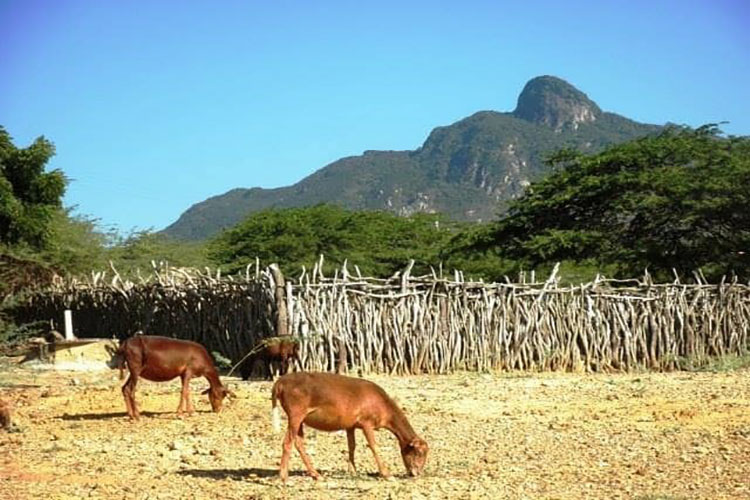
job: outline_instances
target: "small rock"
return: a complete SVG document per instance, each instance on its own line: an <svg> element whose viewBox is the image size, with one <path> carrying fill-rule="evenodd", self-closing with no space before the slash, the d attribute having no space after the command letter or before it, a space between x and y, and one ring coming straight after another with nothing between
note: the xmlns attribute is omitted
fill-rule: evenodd
<svg viewBox="0 0 750 500"><path fill-rule="evenodd" d="M185 449L185 444L179 441L175 440L168 445L168 449L172 451L181 450Z"/></svg>

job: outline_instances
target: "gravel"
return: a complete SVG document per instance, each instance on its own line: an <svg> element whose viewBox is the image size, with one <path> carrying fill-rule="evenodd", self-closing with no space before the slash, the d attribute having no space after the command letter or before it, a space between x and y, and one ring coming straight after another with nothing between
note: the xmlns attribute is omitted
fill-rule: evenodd
<svg viewBox="0 0 750 500"><path fill-rule="evenodd" d="M7 359L0 363L0 399L12 402L18 433L0 432L0 498L234 499L295 497L317 499L346 498L590 498L693 499L750 498L750 372L601 374L460 373L448 375L402 377L370 376L401 403L416 431L428 441L431 449L424 476L416 479L406 478L395 438L385 430L376 433L382 456L395 476L389 481L380 478L362 433L357 433L358 476L347 473L345 434L306 430L307 448L322 477L317 483L305 475L300 457L293 451L289 482L282 486L277 477L282 435L273 433L270 424L270 381L229 381L237 395L220 414L211 413L207 399L198 392L208 385L201 379L192 383L196 414L180 419L174 414L179 398L179 383L139 382L137 397L144 415L138 424L128 421L116 373L34 372L19 367Z"/></svg>

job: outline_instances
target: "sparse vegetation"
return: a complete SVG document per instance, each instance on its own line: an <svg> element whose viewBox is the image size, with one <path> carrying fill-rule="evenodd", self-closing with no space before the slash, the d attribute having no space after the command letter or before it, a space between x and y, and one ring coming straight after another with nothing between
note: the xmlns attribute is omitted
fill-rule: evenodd
<svg viewBox="0 0 750 500"><path fill-rule="evenodd" d="M740 355L708 356L678 358L677 363L681 370L687 371L704 372L721 372L744 369L750 368L750 352Z"/></svg>

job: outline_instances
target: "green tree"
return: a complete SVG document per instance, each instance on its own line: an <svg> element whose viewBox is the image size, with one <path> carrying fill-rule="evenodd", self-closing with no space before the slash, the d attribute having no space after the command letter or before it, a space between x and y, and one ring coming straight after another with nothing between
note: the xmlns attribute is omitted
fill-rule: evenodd
<svg viewBox="0 0 750 500"><path fill-rule="evenodd" d="M104 254L106 265L110 260L120 274L124 276L133 276L139 271L149 273L152 268L152 263L167 262L172 266L201 268L209 264L205 251L205 242L188 242L176 240L163 234L147 231L137 231L124 237L112 235L110 239L110 243Z"/></svg>
<svg viewBox="0 0 750 500"><path fill-rule="evenodd" d="M425 215L403 218L390 213L370 211L351 211L331 205L318 205L313 207L276 210L267 210L253 214L234 227L225 231L209 243L209 256L215 264L224 266L232 272L242 270L257 257L265 264L277 262L286 273L298 274L302 265L311 268L322 253L330 271L333 266L340 266L346 258L352 266L357 265L363 273L379 276L388 276L401 269L413 258L417 264L415 271L427 269L438 262L439 248L451 234L451 229L441 222L437 216Z"/></svg>
<svg viewBox="0 0 750 500"><path fill-rule="evenodd" d="M533 185L522 198L512 204L509 215L479 231L453 240L451 254L500 257L515 260L521 265L532 267L558 260L592 263L613 270L616 275L635 275L646 269L663 277L671 276L672 269L687 275L699 269L712 278L735 273L746 278L750 272L750 210L750 137L722 138L716 126L709 125L696 129L672 127L658 135L611 147L600 154L584 155L566 149L549 158L554 173Z"/></svg>
<svg viewBox="0 0 750 500"><path fill-rule="evenodd" d="M45 166L55 152L54 145L43 137L38 137L28 148L16 148L6 130L0 126L0 242L9 245L26 245L40 250L47 244L50 236L50 226L55 214L60 208L67 181L60 169L45 173Z"/></svg>
<svg viewBox="0 0 750 500"><path fill-rule="evenodd" d="M94 270L102 270L107 264L107 249L115 239L114 233L101 231L97 220L84 215L73 214L73 208L63 208L54 212L50 224L50 236L44 249L36 253L35 257L61 274L84 274Z"/></svg>

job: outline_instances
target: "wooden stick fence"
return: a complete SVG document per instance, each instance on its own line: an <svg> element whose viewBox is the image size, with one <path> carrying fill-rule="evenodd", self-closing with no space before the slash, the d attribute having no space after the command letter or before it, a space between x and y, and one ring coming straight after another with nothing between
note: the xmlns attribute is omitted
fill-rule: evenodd
<svg viewBox="0 0 750 500"><path fill-rule="evenodd" d="M333 371L343 362L349 370L392 374L445 373L457 370L545 370L598 371L651 369L672 370L706 357L747 354L750 347L750 287L736 282L709 285L698 278L698 284L653 284L650 279L617 281L601 279L575 287L559 287L555 271L545 283L488 283L465 281L459 272L451 280L437 274L412 278L410 265L401 275L385 280L350 275L345 265L331 278L323 277L322 262L280 290L274 270L249 269L243 276L222 277L214 273L162 268L137 283L124 281L117 276L95 275L85 281L58 283L52 288L32 295L16 312L21 320L58 319L65 308L73 309L78 336L125 337L139 330L195 340L237 362L261 339L274 335L285 317L289 334L300 337L303 369Z"/></svg>
<svg viewBox="0 0 750 500"><path fill-rule="evenodd" d="M155 265L152 274L135 282L123 280L114 269L111 278L105 273L95 273L85 280L56 281L51 288L35 293L15 311L16 321L50 320L59 331L62 311L69 308L73 311L76 336L83 338L126 338L138 331L159 334L196 341L217 352L234 359L251 349L258 341L273 334L275 327L273 320L274 304L272 277L269 272L249 269L244 276L223 277L217 272L180 269Z"/></svg>

